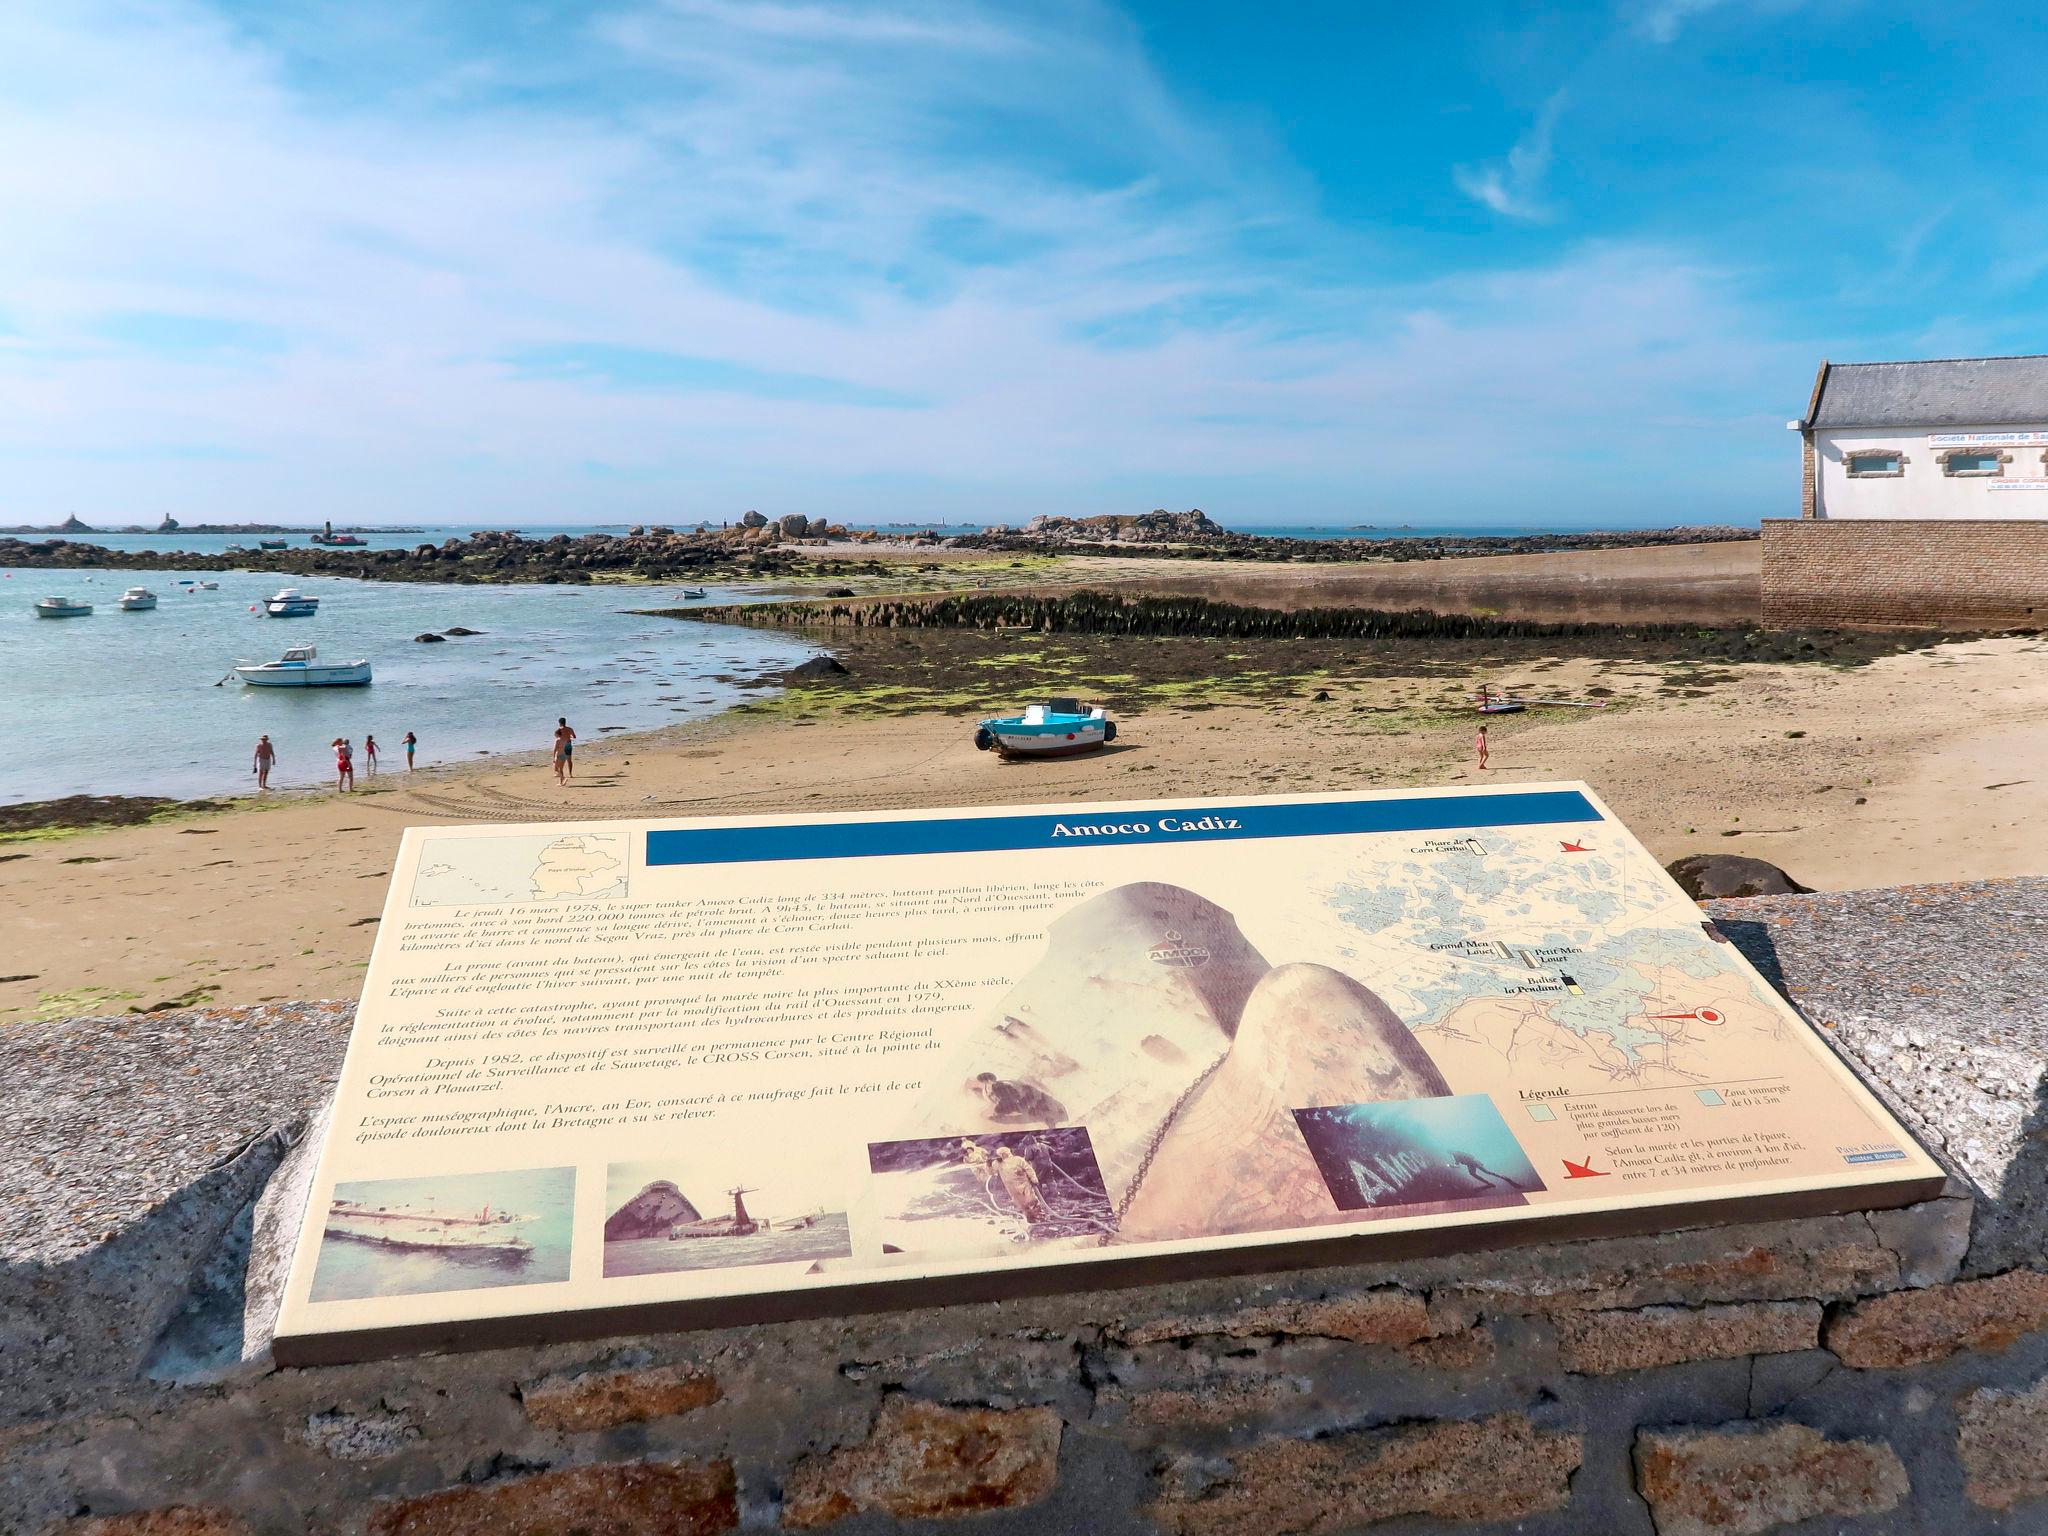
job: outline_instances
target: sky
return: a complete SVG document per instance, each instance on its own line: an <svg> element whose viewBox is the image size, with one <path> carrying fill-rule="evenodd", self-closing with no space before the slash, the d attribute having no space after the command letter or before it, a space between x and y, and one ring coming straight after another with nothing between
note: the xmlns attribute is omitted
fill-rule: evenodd
<svg viewBox="0 0 2048 1536"><path fill-rule="evenodd" d="M743 0L11 0L0 6L0 523L57 521L678 522L795 511L855 521L989 521L1199 506L1226 524L1631 526L1797 514L1797 418L1819 361L2048 351L2048 201L2030 188L2048 124L2048 25L2003 7L1803 0L1615 0L1578 6L1318 4Z"/></svg>

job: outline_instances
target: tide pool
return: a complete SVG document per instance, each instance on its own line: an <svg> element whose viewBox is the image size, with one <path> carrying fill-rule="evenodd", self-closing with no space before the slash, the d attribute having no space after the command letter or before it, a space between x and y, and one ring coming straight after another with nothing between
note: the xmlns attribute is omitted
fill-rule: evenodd
<svg viewBox="0 0 2048 1536"><path fill-rule="evenodd" d="M757 693L735 685L808 659L815 647L768 631L643 617L625 609L674 605L672 586L430 585L235 572L184 573L150 570L59 571L0 569L1 804L85 794L221 795L253 790L252 748L268 732L279 754L271 785L286 788L332 782L332 739L343 735L356 743L358 785L367 783L362 739L376 736L384 774L404 772L401 739L409 729L419 737L421 767L473 761L482 753L548 748L557 716L567 716L585 747L611 735L707 717ZM311 643L325 660L370 659L376 680L366 688L249 688L227 674L236 660L275 661L288 646ZM259 604L287 582L322 600L317 616L269 619ZM31 605L51 593L96 605L90 618L37 619ZM130 585L146 585L160 597L154 612L123 612L117 598ZM482 632L436 644L417 643L415 635L455 626ZM729 589L712 588L705 603L747 600ZM220 583L214 592L179 584L196 576Z"/></svg>

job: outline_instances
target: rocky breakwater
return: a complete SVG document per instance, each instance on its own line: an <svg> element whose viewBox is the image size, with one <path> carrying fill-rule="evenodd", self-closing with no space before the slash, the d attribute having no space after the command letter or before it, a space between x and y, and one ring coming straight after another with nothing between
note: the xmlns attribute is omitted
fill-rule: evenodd
<svg viewBox="0 0 2048 1536"><path fill-rule="evenodd" d="M223 553L117 551L79 540L0 538L0 566L59 569L131 568L197 571L250 570L302 576L327 575L381 580L459 583L580 582L602 579L763 578L797 570L799 560L788 547L799 541L845 536L845 529L795 515L773 522L754 513L731 528L686 533L663 527L637 527L622 535L603 532L532 540L510 531L480 531L465 538L384 550L313 548Z"/></svg>
<svg viewBox="0 0 2048 1536"><path fill-rule="evenodd" d="M1949 638L1939 632L1810 630L1772 631L1665 623L1613 624L1496 618L1482 615L1354 607L1282 609L1221 602L1193 596L1151 596L1081 588L1075 591L1011 591L784 601L768 604L643 610L660 617L799 630L824 628L1028 631L1043 634L1206 637L1248 640L1476 640L1553 643L1572 654L1711 659L1730 662L1818 661L1854 665Z"/></svg>
<svg viewBox="0 0 2048 1536"><path fill-rule="evenodd" d="M1081 517L1038 515L1017 529L1000 526L950 541L962 547L1018 552L1081 555L1144 555L1163 558L1321 563L1356 561L1405 561L1501 554L1521 554L1754 540L1759 531L1720 525L1554 534L1305 539L1236 532L1223 528L1198 508L1179 513L1158 509L1144 514Z"/></svg>

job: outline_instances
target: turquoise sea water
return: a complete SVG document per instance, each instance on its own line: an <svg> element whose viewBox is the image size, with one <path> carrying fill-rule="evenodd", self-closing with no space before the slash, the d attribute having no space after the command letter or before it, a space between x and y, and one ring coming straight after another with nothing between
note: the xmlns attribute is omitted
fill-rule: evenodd
<svg viewBox="0 0 2048 1536"><path fill-rule="evenodd" d="M279 753L273 787L332 783L332 739L343 735L358 744L358 784L366 777L361 740L376 735L385 773L403 772L401 739L409 729L420 738L420 766L465 761L485 752L547 748L558 716L567 716L584 743L715 714L755 692L734 686L814 655L814 648L773 632L635 616L624 609L667 604L670 587L426 585L231 572L200 573L136 570L57 571L0 569L0 659L5 727L0 733L0 804L82 794L216 795L252 791L251 749L268 732ZM363 688L269 689L217 683L237 660L276 660L287 645L314 643L323 659L371 659L375 681ZM288 582L323 600L311 618L274 620L250 608ZM49 593L95 604L91 617L41 621L31 605ZM147 585L161 600L153 612L123 613L116 600L129 585ZM454 625L483 632L438 644L417 644L414 635ZM198 592L178 584L194 577L219 581L218 591ZM706 602L738 597L715 587Z"/></svg>

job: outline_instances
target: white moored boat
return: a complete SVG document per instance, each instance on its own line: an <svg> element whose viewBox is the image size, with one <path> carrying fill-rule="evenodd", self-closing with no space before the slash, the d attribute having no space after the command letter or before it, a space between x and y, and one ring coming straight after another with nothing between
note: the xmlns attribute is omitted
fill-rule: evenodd
<svg viewBox="0 0 2048 1536"><path fill-rule="evenodd" d="M381 1207L336 1199L330 1207L325 1226L326 1234L394 1247L488 1254L503 1257L525 1257L533 1246L517 1230L534 1218L485 1208L475 1213L459 1213L404 1207Z"/></svg>
<svg viewBox="0 0 2048 1536"><path fill-rule="evenodd" d="M296 587L286 587L265 601L265 613L272 617L294 617L315 615L318 611L320 598L305 595Z"/></svg>
<svg viewBox="0 0 2048 1536"><path fill-rule="evenodd" d="M34 606L37 618L53 619L83 616L91 616L94 606L64 597L49 596L37 600Z"/></svg>
<svg viewBox="0 0 2048 1536"><path fill-rule="evenodd" d="M315 646L290 646L279 661L264 663L239 663L231 670L246 685L276 687L347 686L366 685L372 681L372 665L366 658L344 663L319 662Z"/></svg>
<svg viewBox="0 0 2048 1536"><path fill-rule="evenodd" d="M137 586L126 590L119 599L119 607L124 611L145 611L154 610L158 605L158 597L145 587Z"/></svg>

